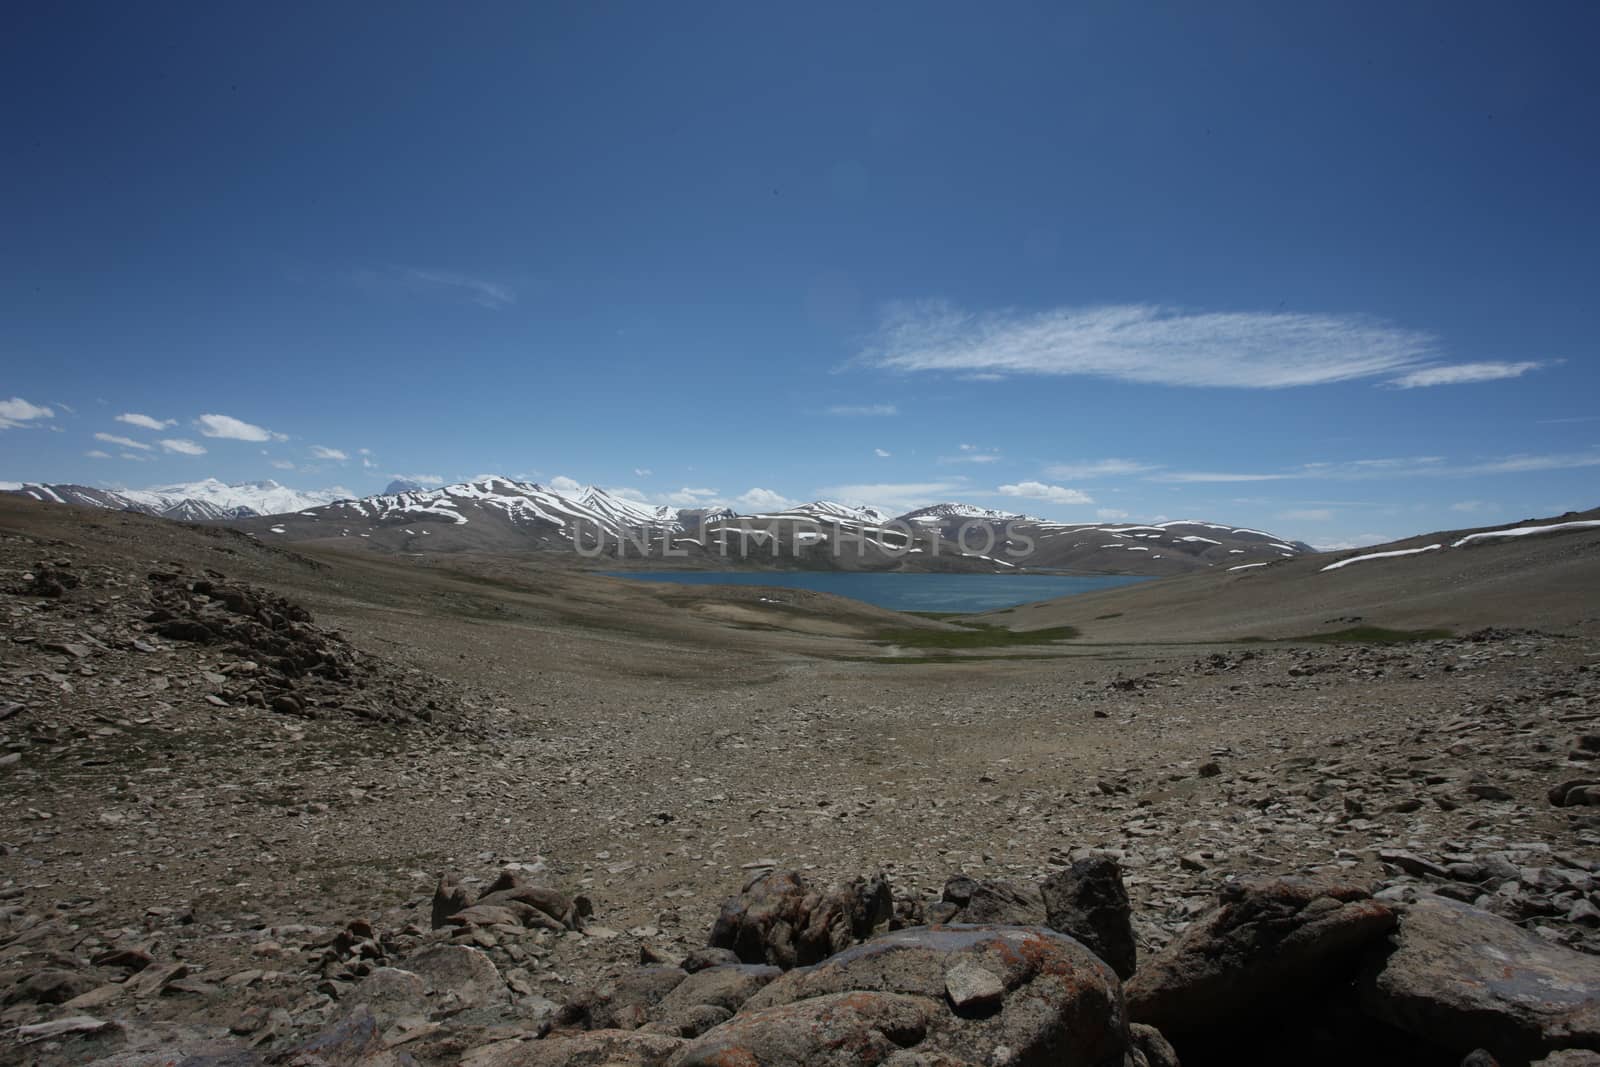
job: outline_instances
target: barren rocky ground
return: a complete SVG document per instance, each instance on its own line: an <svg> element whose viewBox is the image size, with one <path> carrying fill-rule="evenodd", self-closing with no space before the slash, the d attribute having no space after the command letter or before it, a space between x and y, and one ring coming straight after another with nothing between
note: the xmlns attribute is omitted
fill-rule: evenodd
<svg viewBox="0 0 1600 1067"><path fill-rule="evenodd" d="M755 874L791 868L816 887L882 874L903 916L946 900L951 877L1032 886L1090 855L1115 859L1127 890L1140 958L1157 955L1211 908L1220 889L1276 875L1312 874L1364 885L1395 906L1429 893L1476 905L1552 945L1600 952L1600 817L1584 792L1600 743L1600 641L1592 633L1487 627L1447 639L1391 644L1069 644L933 663L872 641L888 625L934 626L815 596L766 612L749 591L684 593L482 560L406 563L292 555L233 533L7 501L0 509L0 1015L6 1063L181 1062L210 1048L283 1056L374 997L370 974L443 945L477 948L494 966L491 1016L478 997L383 1031L384 1062L455 1062L473 1048L534 1046L564 1005L647 960L679 961L703 948L721 904ZM440 875L458 880L466 903L494 884L549 886L560 905L432 929Z"/></svg>

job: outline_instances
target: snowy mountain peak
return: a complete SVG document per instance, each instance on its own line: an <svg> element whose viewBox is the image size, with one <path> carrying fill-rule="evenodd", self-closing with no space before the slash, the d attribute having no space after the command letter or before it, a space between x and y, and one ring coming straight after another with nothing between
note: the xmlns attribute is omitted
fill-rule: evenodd
<svg viewBox="0 0 1600 1067"><path fill-rule="evenodd" d="M944 502L908 512L900 518L906 521L918 521L936 518L940 519L947 518L978 519L993 521L1024 521L1035 522L1039 521L1023 514L1013 513L955 502Z"/></svg>
<svg viewBox="0 0 1600 1067"><path fill-rule="evenodd" d="M44 501L140 512L183 521L211 521L296 512L318 507L349 496L349 492L339 487L324 490L301 491L288 488L274 481L227 484L213 477L197 481L143 489L123 489L111 490L75 485L24 484L17 492Z"/></svg>

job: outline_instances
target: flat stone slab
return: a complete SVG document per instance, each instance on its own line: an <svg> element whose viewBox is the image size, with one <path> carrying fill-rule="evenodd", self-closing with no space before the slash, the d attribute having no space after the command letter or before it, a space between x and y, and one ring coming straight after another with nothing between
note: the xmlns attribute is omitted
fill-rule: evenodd
<svg viewBox="0 0 1600 1067"><path fill-rule="evenodd" d="M1491 913L1449 898L1424 895L1404 912L1393 939L1395 951L1363 978L1362 1007L1372 1015L1431 1042L1460 1051L1485 1048L1503 1062L1525 1062L1564 1048L1600 1049L1600 959L1553 944Z"/></svg>

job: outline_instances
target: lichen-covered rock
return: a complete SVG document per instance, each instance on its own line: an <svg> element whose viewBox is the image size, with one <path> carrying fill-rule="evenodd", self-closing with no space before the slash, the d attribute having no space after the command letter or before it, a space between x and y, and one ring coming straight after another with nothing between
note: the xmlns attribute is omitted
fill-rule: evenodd
<svg viewBox="0 0 1600 1067"><path fill-rule="evenodd" d="M712 930L708 945L733 951L745 963L774 965L785 969L813 964L869 936L892 917L893 903L889 885L881 876L819 891L810 887L798 871L782 870L760 874L747 883L740 894L724 904Z"/></svg>
<svg viewBox="0 0 1600 1067"><path fill-rule="evenodd" d="M493 961L480 949L456 945L436 945L423 950L405 960L403 968L422 980L430 997L430 1011L435 1012L503 1005L510 998L503 978Z"/></svg>
<svg viewBox="0 0 1600 1067"><path fill-rule="evenodd" d="M1394 951L1372 968L1362 981L1362 1005L1371 1015L1435 1044L1462 1052L1481 1047L1505 1063L1521 1063L1568 1047L1600 1051L1600 959L1555 945L1487 911L1443 897L1423 896L1407 908L1393 937Z"/></svg>
<svg viewBox="0 0 1600 1067"><path fill-rule="evenodd" d="M881 1064L899 1050L920 1044L927 1037L931 1020L942 1011L940 1004L926 998L882 992L843 992L776 1006L735 1018L689 1044L669 1061L671 1067L854 1067Z"/></svg>
<svg viewBox="0 0 1600 1067"><path fill-rule="evenodd" d="M1235 1024L1231 1021L1264 1004L1290 999L1303 1003L1319 989L1354 976L1362 951L1382 938L1396 923L1391 908L1371 898L1367 888L1320 879L1281 878L1269 881L1229 886L1223 892L1220 906L1184 931L1169 947L1143 964L1126 986L1129 1017L1173 1037Z"/></svg>
<svg viewBox="0 0 1600 1067"><path fill-rule="evenodd" d="M637 969L612 981L577 993L558 1010L553 1021L555 1028L581 1030L636 1029L651 1021L651 1010L690 976L677 967L655 966Z"/></svg>
<svg viewBox="0 0 1600 1067"><path fill-rule="evenodd" d="M672 1062L674 1066L749 1064L777 1067L817 1064L910 1064L995 1063L1121 1066L1129 1045L1119 980L1109 967L1076 941L1041 927L959 925L898 930L848 949L811 968L790 971L750 998L737 1016L688 1045ZM991 981L1002 991L994 996Z"/></svg>

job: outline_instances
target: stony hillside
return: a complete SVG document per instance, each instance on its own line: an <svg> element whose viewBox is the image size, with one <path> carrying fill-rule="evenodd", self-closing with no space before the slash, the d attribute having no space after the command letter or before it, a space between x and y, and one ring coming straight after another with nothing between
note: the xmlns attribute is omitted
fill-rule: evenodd
<svg viewBox="0 0 1600 1067"><path fill-rule="evenodd" d="M1090 641L1162 641L1298 637L1366 627L1461 632L1500 624L1565 632L1600 632L1600 509L1495 526L1436 532L1373 547L1251 564L1117 590L1019 607L992 618L1019 627L1074 625Z"/></svg>
<svg viewBox="0 0 1600 1067"><path fill-rule="evenodd" d="M1600 820L1600 648L1594 635L1495 628L1389 644L1256 643L1035 646L1053 657L886 657L888 614L817 596L792 605L652 589L567 570L457 571L431 560L294 552L229 530L9 500L0 511L0 1028L0 1062L19 1065L294 1064L304 1067L926 1063L1087 1062L1109 1067L1269 1063L1586 1064L1600 1054ZM1456 551L1494 571L1501 558L1481 538ZM1495 544L1558 545L1561 534L1509 534ZM1319 572L1337 578L1384 559Z"/></svg>

